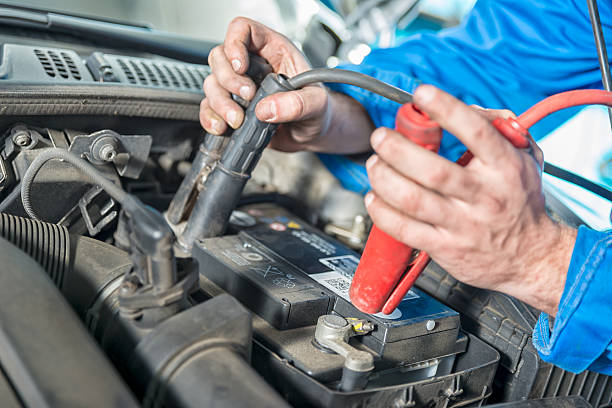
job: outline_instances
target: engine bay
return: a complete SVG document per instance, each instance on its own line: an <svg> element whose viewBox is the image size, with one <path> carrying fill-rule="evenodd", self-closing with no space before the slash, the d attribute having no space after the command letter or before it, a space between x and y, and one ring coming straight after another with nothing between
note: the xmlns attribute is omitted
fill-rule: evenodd
<svg viewBox="0 0 612 408"><path fill-rule="evenodd" d="M0 281L0 300L0 348L0 400L16 406L113 406L190 407L201 406L398 407L459 407L534 398L581 395L592 402L612 399L612 385L604 375L586 372L577 376L539 360L529 338L538 312L509 296L461 285L432 261L393 314L366 315L350 304L348 292L371 223L359 195L343 189L313 154L265 152L248 180L243 178L239 202L218 200L215 205L232 215L222 233L196 234L181 246L200 195L212 188L209 177L228 146L228 138L206 139L197 118L207 66L143 53L106 49L85 42L74 45L62 38L29 38L3 34L0 56L0 135L0 229L4 263L11 272L33 271L14 280L7 274ZM49 149L70 152L127 195L117 198L60 155L52 156ZM552 195L547 195L548 211L560 220L577 226L582 222ZM44 271L52 285L27 276ZM64 374L70 387L57 385ZM78 359L67 360L60 348Z"/></svg>

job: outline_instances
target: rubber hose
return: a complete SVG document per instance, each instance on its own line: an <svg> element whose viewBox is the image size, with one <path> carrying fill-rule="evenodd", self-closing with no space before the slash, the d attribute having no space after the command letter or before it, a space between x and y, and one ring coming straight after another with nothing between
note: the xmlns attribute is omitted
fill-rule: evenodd
<svg viewBox="0 0 612 408"><path fill-rule="evenodd" d="M97 184L101 187L114 199L121 205L124 203L127 193L108 179L102 176L96 168L83 159L66 150L57 148L42 149L38 156L33 161L25 173L21 182L21 197L23 206L26 213L33 219L40 220L33 208L30 195L31 185L41 167L48 161L55 159L61 159L71 164L85 175L93 184Z"/></svg>
<svg viewBox="0 0 612 408"><path fill-rule="evenodd" d="M68 272L70 261L70 240L68 230L62 226L7 214L2 212L0 215L0 236L6 239L26 253L38 262L46 271L57 287L62 287L64 278Z"/></svg>

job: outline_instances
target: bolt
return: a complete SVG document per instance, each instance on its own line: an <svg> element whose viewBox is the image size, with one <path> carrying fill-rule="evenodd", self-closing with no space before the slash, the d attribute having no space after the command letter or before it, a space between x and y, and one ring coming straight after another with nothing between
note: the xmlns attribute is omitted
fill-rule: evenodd
<svg viewBox="0 0 612 408"><path fill-rule="evenodd" d="M374 330L374 324L371 322L366 322L362 324L362 331L369 332L373 330Z"/></svg>
<svg viewBox="0 0 612 408"><path fill-rule="evenodd" d="M115 157L116 156L116 152L114 146L109 143L102 146L99 151L99 155L101 159L108 162L112 161Z"/></svg>
<svg viewBox="0 0 612 408"><path fill-rule="evenodd" d="M128 295L135 292L137 288L135 284L133 282L129 281L125 281L121 284L120 289L121 296L122 295Z"/></svg>
<svg viewBox="0 0 612 408"><path fill-rule="evenodd" d="M436 324L437 323L433 320L428 320L426 323L426 330L429 331L433 330L435 328Z"/></svg>
<svg viewBox="0 0 612 408"><path fill-rule="evenodd" d="M19 130L21 131L16 132L14 136L13 137L13 142L17 145L23 147L28 146L31 142L32 140L30 135L27 131L23 130Z"/></svg>
<svg viewBox="0 0 612 408"><path fill-rule="evenodd" d="M337 315L324 315L323 318L323 324L324 324L328 327L333 329L337 329L345 327L349 324L348 323L345 318L342 317Z"/></svg>

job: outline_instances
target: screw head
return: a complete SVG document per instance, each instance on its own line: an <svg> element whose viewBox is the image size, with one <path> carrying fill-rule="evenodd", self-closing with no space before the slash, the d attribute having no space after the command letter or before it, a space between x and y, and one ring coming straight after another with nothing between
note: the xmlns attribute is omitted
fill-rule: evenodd
<svg viewBox="0 0 612 408"><path fill-rule="evenodd" d="M346 319L340 316L336 315L324 315L323 317L322 315L323 322L326 326L335 329L346 327L348 323Z"/></svg>
<svg viewBox="0 0 612 408"><path fill-rule="evenodd" d="M110 144L106 144L100 148L99 155L102 160L107 161L111 161L115 158L116 154L116 153L115 149L113 145L109 143Z"/></svg>
<svg viewBox="0 0 612 408"><path fill-rule="evenodd" d="M433 320L428 320L426 323L426 330L429 331L433 330L435 328L436 324L437 323Z"/></svg>
<svg viewBox="0 0 612 408"><path fill-rule="evenodd" d="M28 146L31 142L31 136L25 131L24 130L17 132L13 137L13 142L17 145L21 147L23 147Z"/></svg>

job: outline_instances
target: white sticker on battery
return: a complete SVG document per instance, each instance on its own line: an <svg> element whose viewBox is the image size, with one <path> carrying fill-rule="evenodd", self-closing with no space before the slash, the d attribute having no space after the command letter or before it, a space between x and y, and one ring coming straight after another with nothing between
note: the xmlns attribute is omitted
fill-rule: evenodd
<svg viewBox="0 0 612 408"><path fill-rule="evenodd" d="M320 284L327 288L349 302L350 302L349 292L351 280L336 271L332 271L310 275L310 277ZM399 309L396 309L390 314L377 313L372 316L374 316L385 319L394 320L401 318L402 314ZM404 296L404 300L418 298L419 296L411 290Z"/></svg>
<svg viewBox="0 0 612 408"><path fill-rule="evenodd" d="M349 291L351 280L347 278L343 275L335 271L331 271L329 272L319 273L310 275L310 277L333 292L350 302Z"/></svg>
<svg viewBox="0 0 612 408"><path fill-rule="evenodd" d="M360 259L353 255L342 255L344 256L339 256L324 258L319 259L319 263L320 262L327 267L339 273L348 279L351 280L354 274Z"/></svg>

